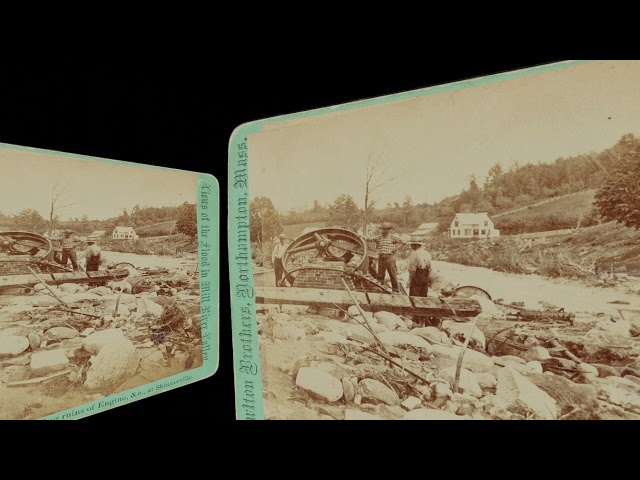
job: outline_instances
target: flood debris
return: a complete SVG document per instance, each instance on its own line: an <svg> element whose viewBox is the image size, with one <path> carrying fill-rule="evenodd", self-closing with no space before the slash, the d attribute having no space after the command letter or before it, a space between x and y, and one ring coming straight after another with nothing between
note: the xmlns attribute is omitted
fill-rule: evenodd
<svg viewBox="0 0 640 480"><path fill-rule="evenodd" d="M80 281L67 275L41 273L30 267L33 272L27 272L22 280L28 281L28 289L0 289L0 404L5 388L17 391L25 402L40 406L36 409L0 409L0 419L36 418L79 405L90 399L108 396L202 365L199 283L198 272L183 268L130 269L138 273L112 276L111 282ZM85 272L74 272L75 277L80 277ZM100 271L101 276L108 276L108 271Z"/></svg>

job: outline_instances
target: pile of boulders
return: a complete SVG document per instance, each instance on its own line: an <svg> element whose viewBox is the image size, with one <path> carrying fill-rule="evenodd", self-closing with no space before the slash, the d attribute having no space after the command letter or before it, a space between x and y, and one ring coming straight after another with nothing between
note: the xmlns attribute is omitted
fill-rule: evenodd
<svg viewBox="0 0 640 480"><path fill-rule="evenodd" d="M640 418L640 362L636 357L640 350L629 333L631 322L621 323L602 319L580 332L585 344L593 346L592 339L620 342L626 338L627 355L618 366L579 361L564 345L572 345L567 339L555 335L560 328L530 329L514 328L498 341L489 342L481 327L472 328L470 319L442 319L438 327L418 325L408 318L389 312L365 313L366 321L354 305L341 320L309 315L299 311L258 314L259 329L265 345L286 342L308 342L311 354L292 359L291 364L279 365L280 369L290 375L295 398L316 411L319 418L356 419L579 419ZM456 385L457 362L468 336L469 340ZM500 351L505 345L510 346L505 354ZM487 323L492 314L484 312ZM576 339L574 329L569 338Z"/></svg>
<svg viewBox="0 0 640 480"><path fill-rule="evenodd" d="M160 278L156 281L146 281L146 291L134 294L128 281L112 282L105 286L91 286L68 283L57 286L36 285L30 295L12 297L8 304L0 309L0 387L20 387L54 382L65 382L86 390L88 394L110 394L129 379L145 370L153 371L176 363L193 365L193 353L199 351L201 340L199 283L180 279L181 287L166 287L172 279Z"/></svg>

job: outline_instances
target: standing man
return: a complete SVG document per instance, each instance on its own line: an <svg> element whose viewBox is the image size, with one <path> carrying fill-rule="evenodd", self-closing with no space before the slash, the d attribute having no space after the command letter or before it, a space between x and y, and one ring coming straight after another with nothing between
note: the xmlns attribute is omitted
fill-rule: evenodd
<svg viewBox="0 0 640 480"><path fill-rule="evenodd" d="M431 272L431 264L432 258L429 252L424 249L424 243L414 236L409 243L411 247L412 251L410 255L408 264L410 288L409 296L427 297L429 277Z"/></svg>
<svg viewBox="0 0 640 480"><path fill-rule="evenodd" d="M378 271L377 280L384 284L386 272L390 273L389 274L393 292L399 293L395 252L404 244L400 239L395 236L389 235L393 227L388 223L384 222L380 228L382 234L372 239L375 243L378 256Z"/></svg>
<svg viewBox="0 0 640 480"><path fill-rule="evenodd" d="M279 286L280 282L284 276L284 269L283 265L282 258L287 247L285 243L287 237L283 234L279 234L279 241L275 245L272 254L272 261L274 268L276 282L276 286Z"/></svg>
<svg viewBox="0 0 640 480"><path fill-rule="evenodd" d="M68 229L64 231L64 235L62 241L62 265L66 267L70 259L72 264L74 272L79 270L75 248L76 243L75 239L71 237L72 231Z"/></svg>
<svg viewBox="0 0 640 480"><path fill-rule="evenodd" d="M86 272L93 271L98 271L100 263L101 257L101 250L99 246L95 244L95 242L91 240L88 240L86 250L85 248L86 268Z"/></svg>

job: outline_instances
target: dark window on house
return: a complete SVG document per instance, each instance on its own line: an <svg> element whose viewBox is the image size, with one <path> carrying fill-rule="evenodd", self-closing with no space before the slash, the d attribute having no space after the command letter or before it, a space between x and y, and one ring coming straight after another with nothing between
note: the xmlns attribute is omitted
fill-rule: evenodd
<svg viewBox="0 0 640 480"><path fill-rule="evenodd" d="M485 227L489 226L488 225L488 221L485 221L484 224Z"/></svg>
<svg viewBox="0 0 640 480"><path fill-rule="evenodd" d="M459 231L458 229L457 234L460 235L460 230Z"/></svg>
<svg viewBox="0 0 640 480"><path fill-rule="evenodd" d="M474 234L474 236L478 236L479 234L479 230L475 229L474 230L473 236Z"/></svg>
<svg viewBox="0 0 640 480"><path fill-rule="evenodd" d="M484 235L486 235L486 230L482 229L484 230L481 230L481 234Z"/></svg>
<svg viewBox="0 0 640 480"><path fill-rule="evenodd" d="M453 226L458 227L459 226L458 221L455 221L455 225Z"/></svg>

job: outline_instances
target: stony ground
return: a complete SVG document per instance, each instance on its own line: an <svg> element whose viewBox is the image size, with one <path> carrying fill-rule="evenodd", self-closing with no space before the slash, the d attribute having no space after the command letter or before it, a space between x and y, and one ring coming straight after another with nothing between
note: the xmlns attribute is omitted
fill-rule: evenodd
<svg viewBox="0 0 640 480"><path fill-rule="evenodd" d="M497 305L485 299L477 298L484 308L471 335L471 321L460 322L454 317L435 320L435 326L425 326L389 312L366 313L369 328L353 306L350 310L352 317L333 318L336 311L328 310L312 313L307 307L261 306L257 316L261 354L266 419L543 419L640 419L640 311L623 310L623 316L599 312L576 312L571 322L539 318L535 322L513 320L514 309ZM471 336L463 361L457 393L455 389L456 364L467 335ZM537 306L556 311L553 305Z"/></svg>
<svg viewBox="0 0 640 480"><path fill-rule="evenodd" d="M202 365L199 286L198 275L193 269L172 264L173 268L146 275L144 271L133 271L127 280L98 286L92 285L62 284L51 289L63 301L64 306L42 285L37 285L33 292L27 294L14 291L0 295L0 419L34 419L62 411L96 399L143 385Z"/></svg>

